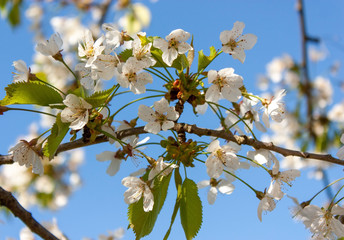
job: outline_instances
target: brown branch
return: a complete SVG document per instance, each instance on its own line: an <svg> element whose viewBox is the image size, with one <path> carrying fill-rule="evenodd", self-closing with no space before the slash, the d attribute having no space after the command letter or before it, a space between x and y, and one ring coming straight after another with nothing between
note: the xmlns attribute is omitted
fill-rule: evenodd
<svg viewBox="0 0 344 240"><path fill-rule="evenodd" d="M307 42L314 41L314 38L312 38L307 35L306 28L304 9L304 5L303 0L298 0L297 10L299 15L300 24L301 32L301 39L302 59L301 66L303 77L302 90L305 94L306 95L307 107L307 113L308 121L307 119L308 126L307 126L310 137L315 141L316 137L313 127L314 118L313 113L313 102L312 89L313 89L311 81L309 77L308 56Z"/></svg>
<svg viewBox="0 0 344 240"><path fill-rule="evenodd" d="M230 131L222 130L215 130L204 128L197 127L196 125L191 125L183 123L175 123L174 130L178 132L184 131L191 134L195 134L199 136L208 136L220 138L229 141L235 142L240 145L246 145L254 147L256 149L266 149L280 154L284 156L296 156L304 158L319 160L340 165L344 166L344 161L333 157L329 154L319 154L288 149L282 147L276 146L271 142L269 143L256 140L245 135L233 135ZM81 139L72 142L61 144L57 150L57 154L66 151L78 148L106 142L108 141L107 137L102 135L97 137L95 141L86 143ZM147 134L143 127L134 128L125 130L116 133L114 137L118 139L134 135ZM7 161L12 160L12 155L0 156L0 165Z"/></svg>
<svg viewBox="0 0 344 240"><path fill-rule="evenodd" d="M20 218L24 224L25 223L30 229L30 230L38 235L43 239L48 240L58 240L58 238L56 237L51 233L32 217L32 214L22 207L15 197L9 192L0 187L0 206L3 206L9 209L14 215L16 217Z"/></svg>

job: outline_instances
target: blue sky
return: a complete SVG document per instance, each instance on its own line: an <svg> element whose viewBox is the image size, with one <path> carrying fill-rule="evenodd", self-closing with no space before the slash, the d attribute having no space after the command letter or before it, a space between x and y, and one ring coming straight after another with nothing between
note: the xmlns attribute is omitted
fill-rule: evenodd
<svg viewBox="0 0 344 240"><path fill-rule="evenodd" d="M295 60L300 60L300 30L298 16L295 10L295 1L269 0L219 1L193 0L185 1L179 0L171 1L161 0L155 3L145 1L152 13L152 23L146 31L148 35L165 37L174 29L181 28L194 35L194 47L196 51L203 49L207 53L210 46L220 47L219 35L224 30L231 30L235 21L243 21L246 25L243 33L252 33L258 36L258 42L252 50L248 51L244 65L227 55L223 55L209 68L219 70L226 67L233 67L236 73L243 76L245 85L249 92L259 93L256 86L257 75L265 72L266 64L274 58L286 53L290 54ZM95 155L105 150L114 150L112 146L105 144L85 148L87 156L81 170L83 186L71 196L68 206L54 213L37 208L32 209L33 215L39 220L51 220L54 215L57 219L59 226L70 239L80 239L87 236L94 238L100 234L121 227L127 228L127 206L123 200L123 194L126 188L121 185L121 179L138 168L130 160L121 165L121 170L114 178L105 174L107 163L100 163L95 160ZM196 238L201 240L214 239L307 239L310 235L301 223L297 223L291 218L288 207L292 206L292 201L286 197L281 200L274 211L263 216L263 223L259 222L256 213L259 201L249 189L239 182L235 181L236 190L229 196L220 195L213 206L209 206L206 199L206 190L199 191L204 207L202 228ZM310 34L324 39L330 54L330 60L322 62L319 66L311 65L312 76L319 74L326 74L326 68L330 65L332 60L343 60L344 38L343 24L344 20L344 2L339 0L326 1L316 0L307 0L306 6L307 27ZM5 88L12 81L13 61L21 59L31 65L34 48L33 35L28 29L29 24L26 20L18 29L11 29L5 21L1 19L0 26L2 32L0 51L0 90ZM14 144L18 135L26 134L28 124L40 118L28 113L9 112L0 117L1 134L0 139L0 154L6 154L10 145ZM171 184L165 205L158 219L154 231L145 239L161 239L168 228L175 197L175 186ZM307 177L306 171L286 193L298 197L300 201L306 200L322 188L322 183ZM18 232L24 225L17 219L0 216L0 237L18 237ZM269 185L269 178L257 169L242 170L238 175L261 190ZM206 179L205 167L200 165L188 173L196 182ZM185 239L178 216L169 239ZM191 121L203 127L217 127L217 124L210 124L205 115ZM342 172L341 167L331 171L331 181L336 179ZM133 239L133 231L127 230L124 239ZM133 110L122 117L132 118L137 113ZM0 98L5 97L5 91L1 90ZM48 36L52 30L47 27ZM337 96L337 101L342 98Z"/></svg>

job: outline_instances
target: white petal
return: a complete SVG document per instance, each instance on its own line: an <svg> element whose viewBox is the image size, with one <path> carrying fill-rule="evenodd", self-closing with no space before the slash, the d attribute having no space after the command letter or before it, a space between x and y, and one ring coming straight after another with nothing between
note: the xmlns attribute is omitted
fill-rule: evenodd
<svg viewBox="0 0 344 240"><path fill-rule="evenodd" d="M155 134L159 133L161 129L160 123L156 122L149 122L145 125L144 129L145 131Z"/></svg>
<svg viewBox="0 0 344 240"><path fill-rule="evenodd" d="M253 34L246 34L242 36L241 36L238 41L242 48L248 50L250 49L256 44L257 40L257 36Z"/></svg>
<svg viewBox="0 0 344 240"><path fill-rule="evenodd" d="M215 187L211 187L209 191L208 190L208 195L207 197L209 204L212 204L210 205L214 204L217 196L217 189Z"/></svg>
<svg viewBox="0 0 344 240"><path fill-rule="evenodd" d="M109 166L106 171L106 172L108 175L113 176L119 171L121 162L122 162L122 160L115 158L111 161L111 162Z"/></svg>
<svg viewBox="0 0 344 240"><path fill-rule="evenodd" d="M101 153L96 155L96 160L102 162L110 160L113 160L115 158L115 154L117 153L110 151L105 151Z"/></svg>
<svg viewBox="0 0 344 240"><path fill-rule="evenodd" d="M204 180L202 181L198 183L197 182L197 187L200 189L204 188L210 185L210 181L208 180Z"/></svg>
<svg viewBox="0 0 344 240"><path fill-rule="evenodd" d="M161 99L161 100L154 102L154 108L157 112L161 114L166 113L169 107L169 105L168 101L164 98Z"/></svg>
<svg viewBox="0 0 344 240"><path fill-rule="evenodd" d="M140 105L138 111L138 115L140 119L146 122L152 122L156 120L155 115L155 111L147 106L143 105Z"/></svg>

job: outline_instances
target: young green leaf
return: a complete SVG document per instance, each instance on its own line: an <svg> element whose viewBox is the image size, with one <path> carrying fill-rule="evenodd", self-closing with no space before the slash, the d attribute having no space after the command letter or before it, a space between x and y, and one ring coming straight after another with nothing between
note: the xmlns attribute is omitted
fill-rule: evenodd
<svg viewBox="0 0 344 240"><path fill-rule="evenodd" d="M128 211L129 227L133 229L137 240L151 233L155 224L158 215L165 201L170 180L171 174L160 179L155 179L155 186L152 190L154 197L154 205L153 210L149 212L145 212L143 209L143 197L137 202L129 205Z"/></svg>
<svg viewBox="0 0 344 240"><path fill-rule="evenodd" d="M216 49L212 46L211 48L210 46L210 55L208 56L204 55L203 50L199 51L198 62L198 72L202 71L214 60L217 55L217 53Z"/></svg>
<svg viewBox="0 0 344 240"><path fill-rule="evenodd" d="M123 51L118 55L119 59L123 62L126 62L129 58L133 56L133 52L132 49L127 49Z"/></svg>
<svg viewBox="0 0 344 240"><path fill-rule="evenodd" d="M200 199L198 195L198 189L196 183L190 179L185 179L182 186L182 191L180 205L180 211L181 223L183 227L185 234L187 240L193 239L197 234L201 226L202 222L202 204Z"/></svg>
<svg viewBox="0 0 344 240"><path fill-rule="evenodd" d="M52 104L62 103L63 99L57 91L41 82L16 82L18 83L13 83L9 85L5 88L6 92L5 98L0 101L0 105L23 104L33 104L41 106L48 106Z"/></svg>
<svg viewBox="0 0 344 240"><path fill-rule="evenodd" d="M57 149L67 133L68 133L70 123L63 123L61 120L61 114L57 114L56 121L53 126L51 130L51 134L48 137L47 141L44 146L43 150L43 154L51 159L55 156Z"/></svg>
<svg viewBox="0 0 344 240"><path fill-rule="evenodd" d="M113 91L116 87L116 85L113 86L113 87L107 90L96 92L89 96L85 98L85 101L92 105L93 109L94 108L98 107L103 106L106 101L108 102L112 99L108 99Z"/></svg>

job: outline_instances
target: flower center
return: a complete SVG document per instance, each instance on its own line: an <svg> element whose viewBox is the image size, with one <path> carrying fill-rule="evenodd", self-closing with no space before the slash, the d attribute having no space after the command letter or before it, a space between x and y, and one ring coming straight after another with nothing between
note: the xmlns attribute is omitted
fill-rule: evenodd
<svg viewBox="0 0 344 240"><path fill-rule="evenodd" d="M136 80L137 75L136 74L135 72L130 72L132 73L126 73L125 75L127 78L129 82L135 82Z"/></svg>
<svg viewBox="0 0 344 240"><path fill-rule="evenodd" d="M173 37L168 43L168 49L172 48L176 48L178 45L178 41L176 41Z"/></svg>
<svg viewBox="0 0 344 240"><path fill-rule="evenodd" d="M230 39L230 41L224 45L228 46L233 52L234 50L238 45L238 43L234 40L236 39Z"/></svg>
<svg viewBox="0 0 344 240"><path fill-rule="evenodd" d="M224 164L226 163L226 157L225 152L221 149L219 149L216 151L216 155L219 160Z"/></svg>

